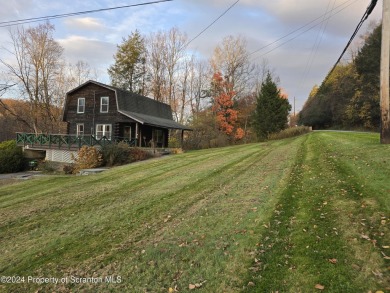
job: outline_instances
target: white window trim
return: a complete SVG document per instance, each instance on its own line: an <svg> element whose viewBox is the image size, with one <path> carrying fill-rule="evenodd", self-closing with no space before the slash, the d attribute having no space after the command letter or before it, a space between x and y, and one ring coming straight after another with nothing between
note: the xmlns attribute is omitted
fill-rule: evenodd
<svg viewBox="0 0 390 293"><path fill-rule="evenodd" d="M103 113L108 113L109 111L109 98L108 96L104 96L100 98L100 112ZM105 105L107 106L107 109L108 110L104 111L103 110L103 99L107 98L107 104L104 104Z"/></svg>
<svg viewBox="0 0 390 293"><path fill-rule="evenodd" d="M97 139L101 139L104 135L107 139L111 140L112 132L112 124L96 124L95 134ZM100 137L98 134L98 127L101 126L102 126L103 129L102 134ZM107 136L106 131L106 126L109 126L109 136Z"/></svg>
<svg viewBox="0 0 390 293"><path fill-rule="evenodd" d="M78 98L77 103L77 113L85 113L85 98ZM84 101L83 104L83 111L80 111L80 101L82 100Z"/></svg>
<svg viewBox="0 0 390 293"><path fill-rule="evenodd" d="M83 137L85 132L84 123L79 123L77 124L76 125L76 131L77 137ZM83 130L84 131L80 131L80 128L78 127L82 126Z"/></svg>

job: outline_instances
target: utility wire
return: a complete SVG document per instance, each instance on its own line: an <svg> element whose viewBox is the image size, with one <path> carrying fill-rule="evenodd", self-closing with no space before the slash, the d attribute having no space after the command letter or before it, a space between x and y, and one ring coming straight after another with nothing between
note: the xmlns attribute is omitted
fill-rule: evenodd
<svg viewBox="0 0 390 293"><path fill-rule="evenodd" d="M363 16L356 28L354 32L351 37L346 46L342 52L340 56L327 76L329 77L333 72L350 45L360 29L364 22L368 17L371 13L375 7L377 3L377 0L372 0L370 4L367 8L366 11Z"/></svg>
<svg viewBox="0 0 390 293"><path fill-rule="evenodd" d="M290 32L276 40L252 52L248 55L252 55L276 43L282 40L287 37L288 37L301 30L313 23L314 23L320 19L325 17L327 14L332 14L325 19L324 19L320 22L312 26L308 29L303 32L304 33L310 30L323 22L328 20L333 16L350 6L354 3L358 1L359 0L356 0L352 3L342 8L333 14L330 13L334 11L352 0L348 0L334 8L328 12L316 18L304 25ZM296 38L293 38L288 41L283 43L282 45L292 40ZM267 54L273 51L273 50L270 51L265 54ZM299 37L302 33L298 35ZM281 46L276 47L277 48Z"/></svg>
<svg viewBox="0 0 390 293"><path fill-rule="evenodd" d="M329 23L329 17L326 21L326 16L328 16L334 8L337 0L333 0L333 4L332 7L330 6L331 2L331 0L329 0L328 5L326 9L326 13L324 14L324 18L321 25L311 51L304 70L302 76L300 84L300 88L301 86L302 88L303 82L306 79L310 72L313 64L318 52L320 46L327 27Z"/></svg>
<svg viewBox="0 0 390 293"><path fill-rule="evenodd" d="M322 20L322 21L311 26L310 27L291 38L285 41L272 49L257 57L254 58L257 58L262 57L274 51L280 47L293 40L294 40L303 34L311 30L323 22L328 20L335 15L346 9L348 7L352 5L356 2L359 0L357 0L342 8L335 13ZM319 19L323 17L323 15L305 25L298 29L294 30L294 31L263 47L249 54L249 55L253 54L270 46L287 37L291 35ZM345 3L348 2L347 0Z"/></svg>
<svg viewBox="0 0 390 293"><path fill-rule="evenodd" d="M230 10L241 0L237 0L231 5L219 16L211 23L206 27L199 33L179 49L181 50L187 47L189 47L187 46L201 35L213 25L221 18Z"/></svg>
<svg viewBox="0 0 390 293"><path fill-rule="evenodd" d="M133 7L149 5L172 1L174 0L160 0L158 1L147 2L141 3L114 7L98 9L94 10L84 11L71 13L61 14L49 16L40 17L23 19L10 21L6 21L0 22L0 27L8 27L16 25L24 24L46 20L61 18L64 18L68 17L94 13L106 11Z"/></svg>

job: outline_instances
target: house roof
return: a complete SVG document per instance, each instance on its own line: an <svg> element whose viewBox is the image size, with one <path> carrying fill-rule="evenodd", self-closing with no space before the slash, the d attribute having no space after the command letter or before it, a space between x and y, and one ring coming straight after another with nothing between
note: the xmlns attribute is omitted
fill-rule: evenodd
<svg viewBox="0 0 390 293"><path fill-rule="evenodd" d="M117 108L118 112L142 124L171 129L191 130L192 129L174 121L172 115L172 111L169 105L152 99L147 97L111 86L91 80L68 92L67 95L71 94L87 84L92 83L107 88L116 92Z"/></svg>

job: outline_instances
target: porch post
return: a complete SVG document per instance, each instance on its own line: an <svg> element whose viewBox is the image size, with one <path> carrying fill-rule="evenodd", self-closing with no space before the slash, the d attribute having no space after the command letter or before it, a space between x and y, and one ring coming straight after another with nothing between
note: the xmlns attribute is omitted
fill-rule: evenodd
<svg viewBox="0 0 390 293"><path fill-rule="evenodd" d="M135 137L136 141L135 146L137 146L139 134L138 133L138 122L136 122L135 135Z"/></svg>

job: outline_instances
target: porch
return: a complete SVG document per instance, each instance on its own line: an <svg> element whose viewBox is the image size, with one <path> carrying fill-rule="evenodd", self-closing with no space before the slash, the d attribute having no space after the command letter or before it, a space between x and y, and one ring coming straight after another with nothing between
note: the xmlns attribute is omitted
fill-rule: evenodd
<svg viewBox="0 0 390 293"><path fill-rule="evenodd" d="M78 154L78 150L83 146L92 146L97 148L101 148L105 146L121 142L127 143L131 147L139 147L144 144L135 139L129 139L122 137L114 137L113 139L109 139L106 137L97 138L93 135L86 135L82 136L59 134L45 134L23 133L16 133L16 139L17 145L22 146L27 157L31 159L44 159L48 161L67 163L72 163L74 158L76 158ZM154 146L140 147L144 150L154 155L156 154L163 155L170 154L177 151L177 149L173 150L166 147L158 147L155 143Z"/></svg>

